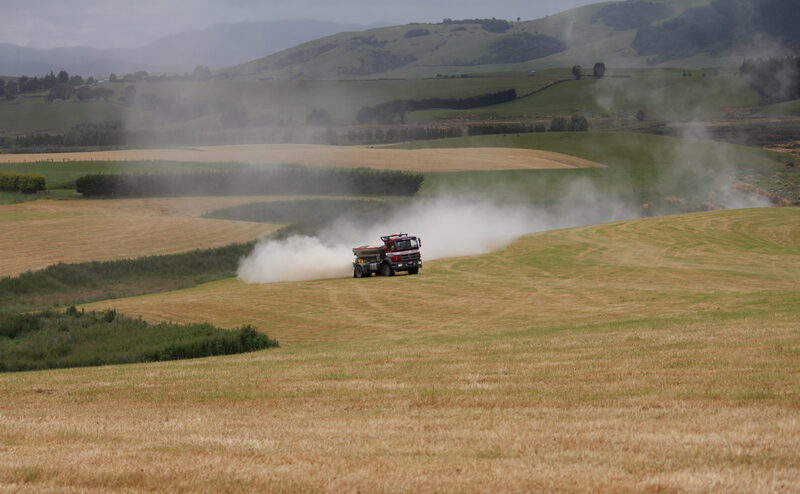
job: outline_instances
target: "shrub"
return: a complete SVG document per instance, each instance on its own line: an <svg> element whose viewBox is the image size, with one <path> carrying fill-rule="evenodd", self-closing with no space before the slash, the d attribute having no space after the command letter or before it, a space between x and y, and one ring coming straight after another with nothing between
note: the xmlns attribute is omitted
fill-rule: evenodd
<svg viewBox="0 0 800 494"><path fill-rule="evenodd" d="M44 175L38 174L24 174L20 176L18 183L18 188L20 192L27 193L34 193L45 189L46 180Z"/></svg>
<svg viewBox="0 0 800 494"><path fill-rule="evenodd" d="M0 172L0 190L7 191L18 191L18 182L20 174L9 172Z"/></svg>
<svg viewBox="0 0 800 494"><path fill-rule="evenodd" d="M46 180L43 174L20 174L16 173L0 172L0 190L7 191L19 191L25 193L32 193L46 189Z"/></svg>

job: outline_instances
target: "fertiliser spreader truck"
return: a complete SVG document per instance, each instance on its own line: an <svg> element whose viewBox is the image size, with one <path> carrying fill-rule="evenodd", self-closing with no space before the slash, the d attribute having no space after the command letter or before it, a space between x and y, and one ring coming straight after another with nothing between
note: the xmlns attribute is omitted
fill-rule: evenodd
<svg viewBox="0 0 800 494"><path fill-rule="evenodd" d="M374 273L380 276L393 276L397 272L407 271L411 276L417 274L422 265L419 249L421 245L421 239L404 233L381 236L382 245L369 245L358 247L352 249L356 258L353 264L354 270L353 274L354 278L370 277Z"/></svg>

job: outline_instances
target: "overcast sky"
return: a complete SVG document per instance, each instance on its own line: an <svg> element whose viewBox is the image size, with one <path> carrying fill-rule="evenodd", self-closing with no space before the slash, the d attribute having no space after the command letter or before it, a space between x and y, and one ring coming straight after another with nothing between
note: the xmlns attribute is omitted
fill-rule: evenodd
<svg viewBox="0 0 800 494"><path fill-rule="evenodd" d="M437 22L444 18L478 18L533 19L581 5L595 3L601 0L494 0L297 0L0 0L0 42L43 48L80 45L101 48L138 47L163 36L191 29L203 28L221 22L255 21L289 19L310 19L362 24L378 23L401 24L412 22Z"/></svg>

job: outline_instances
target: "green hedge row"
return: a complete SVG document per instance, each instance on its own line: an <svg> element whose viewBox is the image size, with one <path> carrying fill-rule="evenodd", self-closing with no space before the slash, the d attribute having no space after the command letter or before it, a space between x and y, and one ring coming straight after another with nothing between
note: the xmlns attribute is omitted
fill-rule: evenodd
<svg viewBox="0 0 800 494"><path fill-rule="evenodd" d="M77 311L74 306L63 312L48 311L36 313L0 315L0 371L18 371L183 359L249 352L279 346L278 342L248 325L234 331L217 328L209 324L150 324L139 318L125 317L114 310L91 312Z"/></svg>
<svg viewBox="0 0 800 494"><path fill-rule="evenodd" d="M228 195L284 195L297 194L320 195L373 195L410 196L417 193L425 176L418 173L377 170L364 168L348 169L317 168L289 165L275 168L254 170L208 171L193 173L138 174L122 175L93 174L80 177L76 182L76 189L86 197L130 197Z"/></svg>
<svg viewBox="0 0 800 494"><path fill-rule="evenodd" d="M33 193L46 189L46 179L44 175L38 174L21 174L10 172L0 172L0 191L9 191L14 192Z"/></svg>

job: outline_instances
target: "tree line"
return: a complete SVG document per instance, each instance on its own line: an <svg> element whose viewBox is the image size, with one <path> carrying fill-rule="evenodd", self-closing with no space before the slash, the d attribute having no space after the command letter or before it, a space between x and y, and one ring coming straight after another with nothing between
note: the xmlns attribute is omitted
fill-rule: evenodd
<svg viewBox="0 0 800 494"><path fill-rule="evenodd" d="M191 173L137 174L91 174L80 177L76 182L76 190L86 197L160 197L218 195L276 195L297 194L320 195L368 195L411 196L417 193L424 178L422 174L388 170L319 168L294 165L283 165L272 169L247 169L211 171Z"/></svg>

